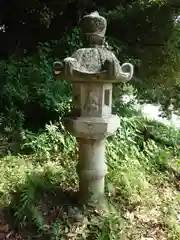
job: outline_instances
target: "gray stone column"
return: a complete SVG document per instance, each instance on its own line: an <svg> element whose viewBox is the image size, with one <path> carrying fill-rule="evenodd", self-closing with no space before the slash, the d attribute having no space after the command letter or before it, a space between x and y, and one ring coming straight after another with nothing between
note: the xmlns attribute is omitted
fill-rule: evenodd
<svg viewBox="0 0 180 240"><path fill-rule="evenodd" d="M91 139L78 138L79 148L79 162L77 166L77 172L79 176L80 183L79 188L80 199L84 202L89 201L95 201L99 199L99 198L103 198L104 190L104 181L107 170L107 167L105 163L105 140L103 139L99 140Z"/></svg>

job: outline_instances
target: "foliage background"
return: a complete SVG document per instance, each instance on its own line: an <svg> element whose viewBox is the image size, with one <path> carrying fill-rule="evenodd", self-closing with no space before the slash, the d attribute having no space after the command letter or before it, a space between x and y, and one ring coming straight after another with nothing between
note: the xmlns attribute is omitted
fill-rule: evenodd
<svg viewBox="0 0 180 240"><path fill-rule="evenodd" d="M130 61L135 65L135 76L131 84L132 84L138 98L142 101L161 103L166 112L172 102L175 109L179 109L179 75L180 57L179 53L180 25L175 20L179 13L177 2L156 0L153 1L143 0L136 1L132 0L126 0L105 2L100 0L95 1L89 0L54 1L32 0L24 1L16 0L2 1L0 3L0 21L2 28L0 32L0 54L1 58L0 67L0 82L1 86L0 90L1 118L2 128L9 132L11 128L31 127L38 128L51 120L57 120L58 116L61 116L70 109L64 102L68 103L71 99L68 97L72 87L62 81L56 83L53 78L51 67L54 60L61 59L69 55L78 48L82 46L77 26L82 16L90 11L97 10L108 19L108 23L107 40L121 62ZM124 92L121 86L118 90L120 95Z"/></svg>

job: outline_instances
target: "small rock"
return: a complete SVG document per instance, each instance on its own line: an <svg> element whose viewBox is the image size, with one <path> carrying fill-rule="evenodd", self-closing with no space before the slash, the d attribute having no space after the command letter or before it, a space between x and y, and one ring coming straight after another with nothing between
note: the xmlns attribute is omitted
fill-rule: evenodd
<svg viewBox="0 0 180 240"><path fill-rule="evenodd" d="M74 221L78 222L82 222L84 220L84 216L77 207L69 207L68 212L68 216L74 220Z"/></svg>

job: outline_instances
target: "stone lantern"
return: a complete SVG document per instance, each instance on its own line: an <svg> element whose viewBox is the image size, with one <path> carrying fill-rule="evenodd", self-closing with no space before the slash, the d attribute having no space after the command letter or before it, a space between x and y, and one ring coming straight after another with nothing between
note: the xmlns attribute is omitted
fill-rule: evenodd
<svg viewBox="0 0 180 240"><path fill-rule="evenodd" d="M93 203L101 204L104 193L104 180L107 170L105 162L105 141L107 137L114 134L120 125L120 118L116 115L112 115L112 88L113 83L122 82L126 82L132 78L133 74L133 66L129 63L125 63L121 66L115 55L104 46L107 23L106 19L97 12L94 12L83 17L80 24L84 44L84 48L79 49L70 57L64 59L63 63L59 62L54 62L54 73L64 79L71 81L73 84L73 105L74 109L70 117L65 120L67 130L76 136L79 146L79 161L77 167L77 171L79 178L79 198L83 204L93 201Z"/></svg>

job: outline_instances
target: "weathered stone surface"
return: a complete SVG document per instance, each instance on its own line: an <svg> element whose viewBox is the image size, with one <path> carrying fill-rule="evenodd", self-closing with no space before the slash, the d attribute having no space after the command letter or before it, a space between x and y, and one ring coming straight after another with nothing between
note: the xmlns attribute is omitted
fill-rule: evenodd
<svg viewBox="0 0 180 240"><path fill-rule="evenodd" d="M67 127L70 132L71 132L77 137L89 139L100 139L105 138L114 134L115 134L116 130L120 127L120 120L118 116L114 115L111 115L107 117L100 118L90 117L92 118L86 117L79 117L75 119L71 118L67 119L68 122Z"/></svg>
<svg viewBox="0 0 180 240"><path fill-rule="evenodd" d="M103 71L107 71L107 75L106 79L109 76L109 80L116 81L126 82L132 78L133 72L133 67L130 63L126 63L121 66L118 60L114 54L114 53L106 49L105 47L101 46L97 46L94 48L82 48L78 50L70 57L65 59L64 61L65 65L65 69L70 69L70 64L71 66L71 70L66 70L64 74L67 76L71 77L74 69L75 70L84 73L88 74L95 73L93 74L98 73ZM110 77L109 72L111 72ZM122 70L125 69L126 71ZM80 73L79 76L80 78Z"/></svg>
<svg viewBox="0 0 180 240"><path fill-rule="evenodd" d="M107 22L105 18L99 15L100 14L96 11L88 15L85 15L82 19L80 23L82 31L85 34L92 34L97 35L103 37L105 36L107 26Z"/></svg>
<svg viewBox="0 0 180 240"><path fill-rule="evenodd" d="M79 87L81 98L80 109L81 107L81 116L92 117L99 117L108 116L111 114L112 108L112 84L94 84L96 83L88 84L84 84L82 83Z"/></svg>
<svg viewBox="0 0 180 240"><path fill-rule="evenodd" d="M109 80L113 80L124 82L128 81L132 78L134 70L132 65L130 63L126 63L121 66L119 62L114 53L110 51L104 47L104 42L107 24L106 19L101 16L96 12L85 16L82 20L80 26L84 35L85 43L86 47L79 49L74 53L73 53L71 57L67 57L64 61L64 68L62 68L62 64L59 62L54 62L54 68L55 74L61 74L66 77L73 81L78 81L78 77L81 78L81 72L89 74L94 73L98 73L103 71L107 71L107 76L109 76ZM78 76L73 79L73 75L78 75Z"/></svg>
<svg viewBox="0 0 180 240"><path fill-rule="evenodd" d="M106 19L101 16L96 12L93 13L82 18L80 26L82 30L84 43L84 48L79 49L70 57L64 59L63 63L55 62L54 65L55 74L58 74L68 80L73 81L73 98L75 111L76 114L66 120L66 127L72 134L76 136L79 144L79 162L77 168L80 182L79 187L79 196L83 203L84 202L92 201L99 204L103 203L104 187L104 180L107 169L105 162L105 139L116 132L120 125L120 120L118 116L112 114L112 83L117 82L125 82L131 79L133 74L133 66L127 62L121 66L114 53L104 47L104 42L107 24Z"/></svg>
<svg viewBox="0 0 180 240"><path fill-rule="evenodd" d="M105 144L104 139L99 140L95 140L82 138L78 138L78 142L80 146L79 150L80 150L79 162L77 166L77 172L79 176L80 182L80 196L85 202L89 200L91 201L93 200L95 201L103 196L104 192L104 178L106 174L107 170L107 167L105 163Z"/></svg>

